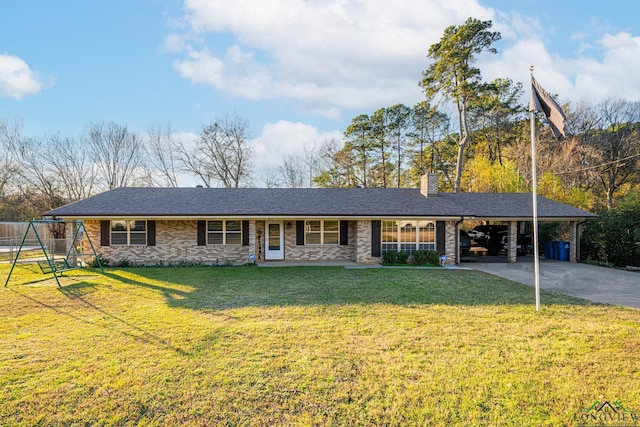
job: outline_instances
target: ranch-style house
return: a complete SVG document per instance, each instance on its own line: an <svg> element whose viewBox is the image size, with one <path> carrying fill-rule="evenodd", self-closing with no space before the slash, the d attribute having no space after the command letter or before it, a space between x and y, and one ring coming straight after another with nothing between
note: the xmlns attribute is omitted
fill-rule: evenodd
<svg viewBox="0 0 640 427"><path fill-rule="evenodd" d="M137 264L180 263L184 262L217 263L275 262L279 261L380 263L383 251L390 250L411 252L420 249L435 250L446 257L446 264L456 264L460 262L459 227L463 220L497 221L508 224L507 262L516 262L516 235L526 221L532 221L532 196L527 193L439 193L435 173L422 176L421 188L306 188L302 189L258 188L118 188L45 212L44 217L84 221L85 227L99 255L113 262L126 261ZM566 221L570 223L570 261L576 261L580 223L595 215L562 203L538 197L538 216L540 221Z"/></svg>

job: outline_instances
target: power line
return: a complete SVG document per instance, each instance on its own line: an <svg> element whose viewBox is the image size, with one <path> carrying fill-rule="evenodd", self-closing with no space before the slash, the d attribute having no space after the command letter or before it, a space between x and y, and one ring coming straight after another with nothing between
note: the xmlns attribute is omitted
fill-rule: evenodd
<svg viewBox="0 0 640 427"><path fill-rule="evenodd" d="M605 163L597 165L587 167L576 170L564 172L560 172L554 174L558 175L567 174L581 172L599 168L607 166L635 158L640 157L640 153L638 154L632 155L624 158Z"/></svg>

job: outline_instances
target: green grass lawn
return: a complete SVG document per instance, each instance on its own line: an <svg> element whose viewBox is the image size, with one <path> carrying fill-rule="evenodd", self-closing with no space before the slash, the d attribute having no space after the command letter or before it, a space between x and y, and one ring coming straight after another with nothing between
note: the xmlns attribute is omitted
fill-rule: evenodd
<svg viewBox="0 0 640 427"><path fill-rule="evenodd" d="M640 413L640 310L593 304L575 298L542 292L542 311L535 312L533 288L475 271L435 269L351 269L327 267L252 268L248 267L106 269L105 275L83 270L67 273L62 289L35 267L19 266L7 287L0 287L0 425L230 425L386 425L576 425L576 415L596 402L618 401L631 413ZM0 266L0 277L5 278L9 266Z"/></svg>

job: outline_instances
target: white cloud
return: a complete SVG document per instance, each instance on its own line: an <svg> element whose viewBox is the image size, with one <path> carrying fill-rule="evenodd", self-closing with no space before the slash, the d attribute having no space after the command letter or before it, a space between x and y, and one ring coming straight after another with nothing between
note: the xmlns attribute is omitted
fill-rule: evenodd
<svg viewBox="0 0 640 427"><path fill-rule="evenodd" d="M201 83L209 85L218 90L253 100L271 97L266 93L270 90L268 85L266 67L253 60L251 53L243 51L239 46L234 45L228 48L224 57L216 57L206 47L199 51L189 50L188 59L174 61L174 68L178 70L182 77L189 79L193 83Z"/></svg>
<svg viewBox="0 0 640 427"><path fill-rule="evenodd" d="M566 61L549 53L544 44L538 37L532 36L529 38L517 39L514 43L504 49L501 55L496 57L484 57L479 62L479 66L483 73L483 77L487 80L492 80L496 78L509 78L514 81L529 84L529 69L533 64L535 77L549 92L562 94L561 99L564 100L568 94L573 92L573 84L565 72L567 65ZM525 97L528 101L529 88L525 85Z"/></svg>
<svg viewBox="0 0 640 427"><path fill-rule="evenodd" d="M298 122L291 122L282 120L275 123L269 123L264 126L259 137L254 141L256 170L259 173L268 168L275 171L282 163L285 157L290 156L303 156L305 147L309 148L320 145L325 141L334 138L338 140L342 140L342 135L339 131L329 132L321 132L314 126Z"/></svg>
<svg viewBox="0 0 640 427"><path fill-rule="evenodd" d="M506 77L525 84L523 102L527 102L529 67L534 64L536 77L548 91L559 94L561 101L586 99L595 102L612 97L640 98L640 75L635 72L640 64L640 38L629 33L606 34L601 27L593 23L591 33L570 33L567 40L559 40L548 22L542 23L539 18L517 12L483 7L484 0L463 0L452 2L436 0L396 0L392 8L387 0L239 0L232 2L221 0L185 0L182 32L167 37L166 48L177 55L174 65L182 77L196 84L204 84L230 95L253 100L275 99L293 102L297 109L338 120L343 118L343 110L364 112L398 103L412 105L424 98L418 85L422 72L428 65L427 51L430 45L438 41L447 25L460 25L469 17L493 20L493 31L500 31L503 37L498 55L482 55L477 63L486 80ZM562 45L562 55L553 50Z"/></svg>
<svg viewBox="0 0 640 427"><path fill-rule="evenodd" d="M190 49L190 43L191 37L186 34L173 33L168 35L165 39L163 44L161 47L161 51L169 53L179 53Z"/></svg>
<svg viewBox="0 0 640 427"><path fill-rule="evenodd" d="M623 98L631 100L640 100L640 76L637 71L640 66L640 37L634 36L628 33L620 33L613 35L607 34L599 40L598 44L602 50L602 60L587 57L579 58L575 64L575 91L583 98L599 101L609 98Z"/></svg>
<svg viewBox="0 0 640 427"><path fill-rule="evenodd" d="M338 118L343 108L370 109L402 102L411 105L423 98L417 84L428 63L426 54L429 46L438 40L447 26L463 22L470 16L486 19L490 17L489 9L481 7L476 0L468 0L445 3L439 0L418 1L412 0L397 0L391 8L388 1L378 0L359 1L355 0L240 0L232 2L220 0L185 0L185 18L193 35L205 39L207 34L231 34L233 42L229 45L201 44L181 45L184 39L174 35L166 41L174 48L182 46L183 55L173 64L181 75L195 83L207 84L218 90L250 99L292 99L300 103L306 110L332 118Z"/></svg>
<svg viewBox="0 0 640 427"><path fill-rule="evenodd" d="M534 73L537 79L549 92L558 94L560 101L576 101L585 100L595 103L611 98L622 98L632 100L640 100L640 76L636 71L640 66L640 38L627 33L619 33L614 35L605 34L592 46L579 45L574 57L564 57L550 52L540 36L534 35L516 37L503 51L498 57L484 57L479 65L486 80L490 80L497 77L506 77L525 83L525 98L529 97L528 80L530 66L535 65Z"/></svg>
<svg viewBox="0 0 640 427"><path fill-rule="evenodd" d="M42 90L47 83L35 72L31 70L28 64L23 60L18 57L6 54L0 54L0 98L20 99L28 95L36 94Z"/></svg>

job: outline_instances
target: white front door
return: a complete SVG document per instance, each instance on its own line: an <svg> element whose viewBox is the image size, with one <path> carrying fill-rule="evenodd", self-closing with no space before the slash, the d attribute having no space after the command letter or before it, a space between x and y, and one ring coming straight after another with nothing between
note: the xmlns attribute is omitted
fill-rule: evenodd
<svg viewBox="0 0 640 427"><path fill-rule="evenodd" d="M284 260L284 243L283 222L266 222L265 260Z"/></svg>

